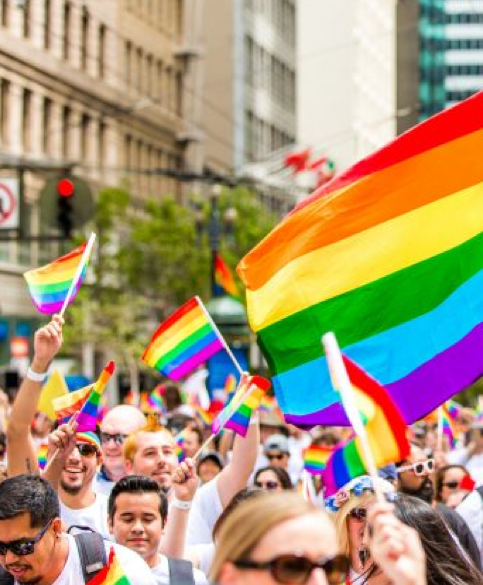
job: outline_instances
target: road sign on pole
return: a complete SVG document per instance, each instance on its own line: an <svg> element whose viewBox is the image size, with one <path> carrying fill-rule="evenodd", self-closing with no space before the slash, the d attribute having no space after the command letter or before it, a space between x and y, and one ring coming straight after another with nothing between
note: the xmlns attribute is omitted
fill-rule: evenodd
<svg viewBox="0 0 483 585"><path fill-rule="evenodd" d="M19 229L20 225L20 215L19 180L16 178L2 178L0 180L0 230L12 230Z"/></svg>

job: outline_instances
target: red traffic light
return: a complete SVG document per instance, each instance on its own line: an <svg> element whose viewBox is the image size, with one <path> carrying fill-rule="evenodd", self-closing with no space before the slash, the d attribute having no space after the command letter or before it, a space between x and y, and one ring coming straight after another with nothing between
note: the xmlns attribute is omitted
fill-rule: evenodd
<svg viewBox="0 0 483 585"><path fill-rule="evenodd" d="M57 191L60 196L66 198L70 197L74 194L75 188L74 184L71 180L67 179L62 179L58 181L57 186Z"/></svg>

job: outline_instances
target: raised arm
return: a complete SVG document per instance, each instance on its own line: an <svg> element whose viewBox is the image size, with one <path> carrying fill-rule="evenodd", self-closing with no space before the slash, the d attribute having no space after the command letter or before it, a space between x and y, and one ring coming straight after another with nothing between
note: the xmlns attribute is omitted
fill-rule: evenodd
<svg viewBox="0 0 483 585"><path fill-rule="evenodd" d="M10 414L7 435L8 476L12 476L24 473L38 473L37 459L35 446L30 433L30 426L36 412L41 392L42 380L42 374L46 373L50 363L58 352L62 344L62 331L63 319L59 316L55 315L50 323L36 331L34 338L34 356L30 368L19 389Z"/></svg>
<svg viewBox="0 0 483 585"><path fill-rule="evenodd" d="M222 470L217 479L217 488L223 508L230 502L234 495L247 486L250 477L253 472L257 458L260 440L258 416L254 415L251 420L247 434L244 438L237 434L234 440L232 457L230 463Z"/></svg>

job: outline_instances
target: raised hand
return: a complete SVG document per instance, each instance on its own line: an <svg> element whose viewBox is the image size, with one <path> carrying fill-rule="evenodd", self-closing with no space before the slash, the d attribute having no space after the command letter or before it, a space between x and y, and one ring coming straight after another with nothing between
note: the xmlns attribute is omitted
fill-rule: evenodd
<svg viewBox="0 0 483 585"><path fill-rule="evenodd" d="M48 435L48 460L57 452L56 458L61 461L65 461L76 446L76 434L75 430L77 423L73 422L73 424L69 423L61 425L54 431Z"/></svg>
<svg viewBox="0 0 483 585"><path fill-rule="evenodd" d="M60 349L62 344L62 327L64 323L63 318L58 315L54 315L50 323L36 331L34 338L34 357L32 363L32 369L38 373L42 373L46 371L50 363L54 358Z"/></svg>
<svg viewBox="0 0 483 585"><path fill-rule="evenodd" d="M191 501L194 497L196 490L199 485L199 480L193 460L189 458L187 458L176 468L173 474L173 487L175 498L182 501Z"/></svg>

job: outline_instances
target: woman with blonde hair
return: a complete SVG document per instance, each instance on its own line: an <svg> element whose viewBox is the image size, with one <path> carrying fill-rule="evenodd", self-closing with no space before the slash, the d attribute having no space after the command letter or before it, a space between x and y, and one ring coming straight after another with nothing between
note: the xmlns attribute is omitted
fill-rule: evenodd
<svg viewBox="0 0 483 585"><path fill-rule="evenodd" d="M275 493L271 492L244 502L226 519L217 536L217 547L210 575L212 582L221 585L242 585L255 582L260 585L284 584L337 585L345 581L349 564L346 556L339 555L335 530L332 523L325 512L314 504L304 501L298 494L289 492Z"/></svg>

